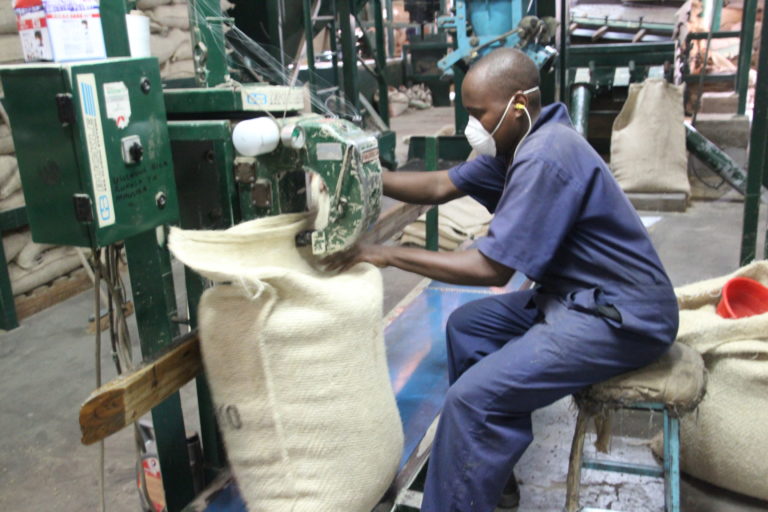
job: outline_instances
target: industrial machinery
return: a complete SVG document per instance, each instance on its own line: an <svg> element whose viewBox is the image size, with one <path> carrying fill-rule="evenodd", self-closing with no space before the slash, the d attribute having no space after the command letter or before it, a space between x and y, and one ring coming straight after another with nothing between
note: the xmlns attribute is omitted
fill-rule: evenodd
<svg viewBox="0 0 768 512"><path fill-rule="evenodd" d="M162 84L156 58L131 58L125 17L132 2L110 0L100 4L108 59L87 62L27 64L2 68L0 73L17 152L31 231L35 241L99 249L116 245L125 246L143 360L150 361L180 344L180 324L195 328L197 303L207 283L189 270L185 276L188 304L179 305L164 234L166 225L176 224L185 229L222 229L252 218L315 208L320 212L314 230L299 235L296 244L311 245L314 253L321 256L350 247L380 216L381 170L378 138L357 124L337 116L322 104L312 103L322 114L306 112L304 88L296 81L267 81L252 74L250 66L264 65L270 54L248 54L259 45L222 13L218 0L195 0L188 2L196 77L191 82ZM156 445L168 511L179 511L195 497L179 394L173 393L152 409ZM227 466L205 377L199 374L197 384L205 474L208 482Z"/></svg>
<svg viewBox="0 0 768 512"><path fill-rule="evenodd" d="M438 62L438 66L446 73L451 74L453 66L462 61L468 63L498 47L518 47L523 51L545 72L551 68L557 55L556 49L551 45L555 39L557 23L553 17L538 18L532 15L531 8L534 2L529 2L526 6L522 0L492 0L466 1L458 0L453 15L439 18L437 23L442 29L451 31L455 38L455 49Z"/></svg>

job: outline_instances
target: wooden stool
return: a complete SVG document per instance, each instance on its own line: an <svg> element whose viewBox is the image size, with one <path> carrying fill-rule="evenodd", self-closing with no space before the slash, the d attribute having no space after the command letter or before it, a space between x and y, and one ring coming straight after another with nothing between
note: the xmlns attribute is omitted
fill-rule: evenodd
<svg viewBox="0 0 768 512"><path fill-rule="evenodd" d="M601 509L589 508L579 509L579 489L582 468L648 476L663 477L665 481L665 512L680 512L680 460L679 417L695 408L704 396L706 380L703 360L697 352L684 345L675 343L665 355L651 365L590 387L575 396L579 411L570 456L567 481L566 512L601 512ZM584 440L589 420L596 416L605 416L618 409L661 411L663 415L663 468L639 464L582 459ZM606 452L610 423L604 417L603 426L598 433L598 449Z"/></svg>

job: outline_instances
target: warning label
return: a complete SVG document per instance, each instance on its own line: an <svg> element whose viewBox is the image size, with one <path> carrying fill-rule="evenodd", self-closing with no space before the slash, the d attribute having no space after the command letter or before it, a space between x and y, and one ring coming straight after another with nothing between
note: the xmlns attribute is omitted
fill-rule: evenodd
<svg viewBox="0 0 768 512"><path fill-rule="evenodd" d="M127 126L130 120L131 112L131 107L128 89L123 82L110 82L103 85L106 114L107 118L114 120L118 128L123 129Z"/></svg>

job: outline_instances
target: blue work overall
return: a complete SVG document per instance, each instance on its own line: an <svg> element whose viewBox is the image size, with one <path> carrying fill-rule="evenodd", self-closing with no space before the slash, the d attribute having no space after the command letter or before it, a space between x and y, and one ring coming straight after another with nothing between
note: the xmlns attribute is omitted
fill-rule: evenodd
<svg viewBox="0 0 768 512"><path fill-rule="evenodd" d="M544 107L509 168L503 158L481 157L453 168L449 174L454 184L495 213L487 237L478 240L477 249L488 258L523 273L539 284L532 290L492 296L466 304L451 315L447 327L450 384L436 434L429 465L422 512L493 512L514 466L532 440L531 412L589 385L651 363L667 350L677 333L678 311L673 289L642 222L597 153L573 129L563 104Z"/></svg>

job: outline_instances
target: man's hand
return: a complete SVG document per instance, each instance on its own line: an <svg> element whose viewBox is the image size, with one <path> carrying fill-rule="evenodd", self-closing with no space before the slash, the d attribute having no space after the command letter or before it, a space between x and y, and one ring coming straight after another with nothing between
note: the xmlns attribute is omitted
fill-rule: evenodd
<svg viewBox="0 0 768 512"><path fill-rule="evenodd" d="M496 262L485 256L476 249L452 252L434 252L419 248L373 245L357 245L347 251L330 256L320 261L327 271L345 271L359 262L367 262L380 267L394 266L403 270L419 274L429 278L448 283L464 285L485 286L505 286L515 270Z"/></svg>
<svg viewBox="0 0 768 512"><path fill-rule="evenodd" d="M387 267L390 263L388 257L388 247L377 245L366 245L358 244L345 251L333 254L321 260L321 264L330 272L336 271L343 272L347 270L358 263L367 262L372 264L380 268Z"/></svg>

